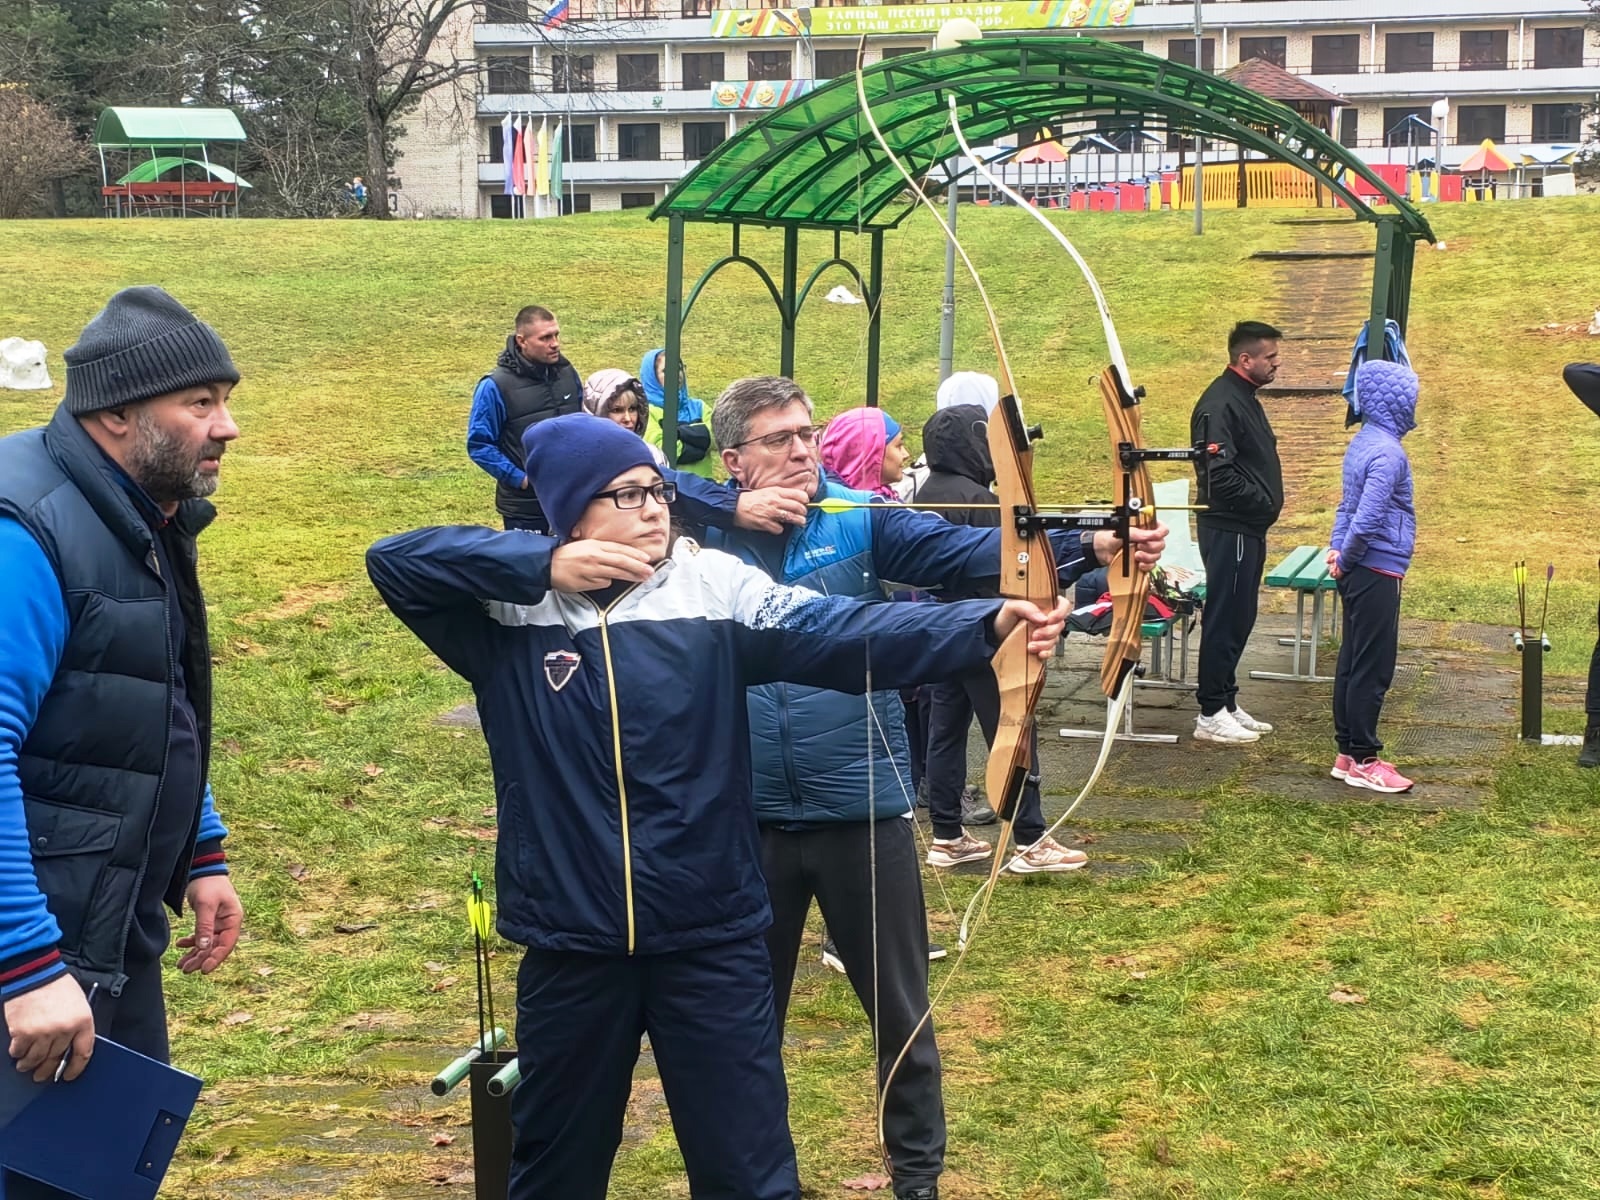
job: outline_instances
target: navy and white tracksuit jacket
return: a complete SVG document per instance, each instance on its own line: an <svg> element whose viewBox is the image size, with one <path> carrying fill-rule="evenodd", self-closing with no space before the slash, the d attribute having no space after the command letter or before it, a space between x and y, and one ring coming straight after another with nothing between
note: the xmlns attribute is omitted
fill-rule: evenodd
<svg viewBox="0 0 1600 1200"><path fill-rule="evenodd" d="M474 527L421 529L381 541L368 551L368 572L385 602L422 641L474 687L493 766L500 831L497 859L498 929L510 940L540 949L644 955L692 949L759 934L770 922L752 794L746 688L778 680L860 694L865 690L866 644L871 642L874 687L910 686L973 670L990 661L993 600L934 605L866 603L782 585L727 554L682 539L648 582L592 596L548 590L553 538Z"/></svg>

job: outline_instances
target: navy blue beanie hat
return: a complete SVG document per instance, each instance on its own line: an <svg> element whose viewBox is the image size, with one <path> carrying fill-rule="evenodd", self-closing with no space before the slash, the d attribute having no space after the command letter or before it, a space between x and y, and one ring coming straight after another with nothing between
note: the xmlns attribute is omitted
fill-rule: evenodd
<svg viewBox="0 0 1600 1200"><path fill-rule="evenodd" d="M544 419L533 424L524 434L522 442L529 485L550 522L552 534L566 540L592 499L618 476L638 465L658 469L647 444L637 435L614 422L585 412Z"/></svg>

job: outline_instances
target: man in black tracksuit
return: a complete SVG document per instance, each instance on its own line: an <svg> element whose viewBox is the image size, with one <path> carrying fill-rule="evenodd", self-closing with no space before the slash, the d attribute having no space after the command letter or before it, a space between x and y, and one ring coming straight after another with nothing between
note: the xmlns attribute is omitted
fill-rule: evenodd
<svg viewBox="0 0 1600 1200"><path fill-rule="evenodd" d="M1597 641L1591 660L1586 696L1586 727L1582 746L1577 762L1578 766L1586 768L1600 768L1600 641ZM1600 363L1572 363L1563 368L1563 379L1576 396L1596 415L1600 417Z"/></svg>
<svg viewBox="0 0 1600 1200"><path fill-rule="evenodd" d="M495 502L506 528L549 532L545 516L523 469L522 437L529 427L542 419L582 411L582 385L574 366L561 354L560 329L555 314L539 306L527 306L518 313L514 329L492 372L480 380L473 395L467 442L469 457L496 480Z"/></svg>
<svg viewBox="0 0 1600 1200"><path fill-rule="evenodd" d="M1197 516L1199 544L1206 573L1206 594L1196 696L1201 708L1193 736L1198 740L1237 744L1255 741L1273 728L1238 707L1236 669L1257 616L1258 593L1264 570L1267 532L1279 517L1283 501L1282 473L1273 430L1255 392L1276 377L1281 331L1262 322L1246 321L1235 326L1228 339L1229 366L1202 393L1191 418L1191 439L1217 444L1220 449L1200 475L1199 502L1205 508Z"/></svg>

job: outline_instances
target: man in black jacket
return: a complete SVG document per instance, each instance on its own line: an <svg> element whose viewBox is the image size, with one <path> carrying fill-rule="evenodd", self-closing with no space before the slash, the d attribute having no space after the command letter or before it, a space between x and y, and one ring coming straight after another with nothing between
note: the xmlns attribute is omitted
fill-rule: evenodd
<svg viewBox="0 0 1600 1200"><path fill-rule="evenodd" d="M1196 696L1201 708L1194 731L1195 739L1231 744L1254 742L1273 728L1238 707L1236 669L1256 619L1259 588L1264 571L1267 532L1279 517L1283 501L1282 473L1274 433L1256 392L1277 376L1281 331L1262 322L1247 321L1236 324L1228 339L1229 365L1201 396L1191 417L1191 437L1221 446L1200 477L1199 501L1205 508L1197 517L1199 545L1206 572L1206 594Z"/></svg>
<svg viewBox="0 0 1600 1200"><path fill-rule="evenodd" d="M1591 660L1586 696L1586 727L1577 765L1584 768L1600 768L1600 641L1597 641ZM1572 363L1563 368L1563 379L1576 396L1596 415L1600 417L1600 363Z"/></svg>
<svg viewBox="0 0 1600 1200"><path fill-rule="evenodd" d="M507 529L527 529L548 534L546 518L523 469L522 436L530 426L545 418L582 411L582 385L574 366L561 354L560 327L552 311L532 304L518 312L514 329L492 372L479 381L473 397L467 443L469 456L496 480L496 505Z"/></svg>

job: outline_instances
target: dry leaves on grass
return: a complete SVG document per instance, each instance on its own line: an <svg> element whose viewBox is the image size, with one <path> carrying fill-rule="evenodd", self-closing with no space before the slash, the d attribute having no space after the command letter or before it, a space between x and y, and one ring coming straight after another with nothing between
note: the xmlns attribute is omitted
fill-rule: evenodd
<svg viewBox="0 0 1600 1200"><path fill-rule="evenodd" d="M378 928L377 923L338 923L333 928L336 933L349 935L356 934Z"/></svg>
<svg viewBox="0 0 1600 1200"><path fill-rule="evenodd" d="M430 992L437 993L444 991L452 987L459 982L459 977L451 975L447 975L434 982L429 988Z"/></svg>
<svg viewBox="0 0 1600 1200"><path fill-rule="evenodd" d="M430 1138L430 1144L435 1147L450 1146L455 1140L455 1136L441 1131L433 1133Z"/></svg>
<svg viewBox="0 0 1600 1200"><path fill-rule="evenodd" d="M880 1173L869 1173L861 1176L843 1181L842 1185L846 1190L857 1191L879 1191L892 1187L892 1181L889 1177Z"/></svg>
<svg viewBox="0 0 1600 1200"><path fill-rule="evenodd" d="M1347 985L1337 984L1327 998L1331 1001L1338 1004L1366 1004L1368 1000L1367 996L1356 991Z"/></svg>
<svg viewBox="0 0 1600 1200"><path fill-rule="evenodd" d="M224 1027L237 1026L254 1021L254 1015L246 1011L240 1010L229 1014L219 1022Z"/></svg>
<svg viewBox="0 0 1600 1200"><path fill-rule="evenodd" d="M435 1187L451 1187L475 1184L475 1177L471 1164L446 1164L435 1168L427 1176L428 1181Z"/></svg>
<svg viewBox="0 0 1600 1200"><path fill-rule="evenodd" d="M385 768L375 763L366 763L362 769L364 774L372 778L376 778L384 774Z"/></svg>
<svg viewBox="0 0 1600 1200"><path fill-rule="evenodd" d="M297 863L291 863L285 868L287 873L295 882L303 882L310 874L309 868L303 864Z"/></svg>

